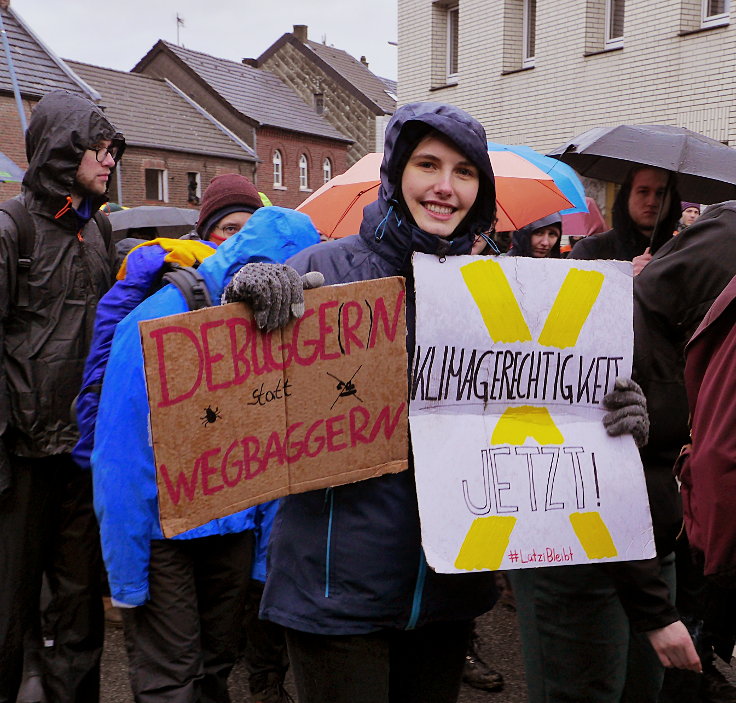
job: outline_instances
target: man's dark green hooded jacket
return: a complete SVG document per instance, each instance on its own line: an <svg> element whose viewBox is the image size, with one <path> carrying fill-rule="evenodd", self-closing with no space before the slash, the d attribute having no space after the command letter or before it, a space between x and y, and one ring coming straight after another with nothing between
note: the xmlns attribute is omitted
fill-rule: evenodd
<svg viewBox="0 0 736 703"><path fill-rule="evenodd" d="M35 232L29 279L29 305L17 306L18 239L15 224L7 214L0 211L0 347L3 355L0 367L0 470L4 457L3 452L24 457L41 457L70 452L77 440L77 428L71 417L71 403L78 392L98 301L112 283L111 263L114 259L94 221L77 215L70 205L70 197L79 164L87 148L107 139L123 145L122 139L100 109L88 100L66 91L54 91L46 95L34 108L26 138L28 165L19 197L29 212ZM84 208L91 215L108 199L104 195L89 197Z"/></svg>

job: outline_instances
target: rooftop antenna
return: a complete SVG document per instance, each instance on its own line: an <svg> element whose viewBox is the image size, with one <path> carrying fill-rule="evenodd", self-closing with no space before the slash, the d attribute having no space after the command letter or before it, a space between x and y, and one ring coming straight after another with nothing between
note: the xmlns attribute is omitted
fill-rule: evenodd
<svg viewBox="0 0 736 703"><path fill-rule="evenodd" d="M327 37L326 33L322 35L322 44L325 45L327 44Z"/></svg>
<svg viewBox="0 0 736 703"><path fill-rule="evenodd" d="M185 26L184 22L184 18L180 16L177 11L176 18L177 43L177 45L181 45L180 42L180 28Z"/></svg>

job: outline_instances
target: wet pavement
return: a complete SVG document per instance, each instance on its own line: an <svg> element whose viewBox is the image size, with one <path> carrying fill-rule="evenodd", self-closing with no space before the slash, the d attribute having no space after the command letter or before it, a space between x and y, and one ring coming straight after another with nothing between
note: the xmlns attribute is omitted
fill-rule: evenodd
<svg viewBox="0 0 736 703"><path fill-rule="evenodd" d="M521 659L516 613L507 606L499 604L494 610L478 619L478 630L481 636L481 655L492 667L503 674L505 681L504 690L492 693L477 690L464 685L458 703L526 703L527 699ZM133 703L127 677L127 663L123 641L122 630L108 626L102 665L102 686L101 703ZM239 661L230 678L230 690L233 703L250 703L247 681L247 673L243 664ZM287 677L287 689L294 695L293 683Z"/></svg>

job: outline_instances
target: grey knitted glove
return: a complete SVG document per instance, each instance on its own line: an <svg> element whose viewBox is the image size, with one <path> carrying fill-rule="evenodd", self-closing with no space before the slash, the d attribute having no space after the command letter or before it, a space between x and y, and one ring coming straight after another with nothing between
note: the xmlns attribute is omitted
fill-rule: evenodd
<svg viewBox="0 0 736 703"><path fill-rule="evenodd" d="M257 326L267 332L286 325L292 316L299 319L304 313L303 289L320 287L324 282L324 278L320 272L310 272L300 277L297 271L291 267L283 264L253 263L244 266L236 273L226 287L221 298L221 303L244 302L251 306L254 313Z"/></svg>
<svg viewBox="0 0 736 703"><path fill-rule="evenodd" d="M614 389L603 398L603 406L610 411L603 416L603 423L609 436L617 436L627 433L632 435L638 448L645 446L648 440L649 430L649 422L646 399L642 390L638 384L631 379L620 377L615 382Z"/></svg>

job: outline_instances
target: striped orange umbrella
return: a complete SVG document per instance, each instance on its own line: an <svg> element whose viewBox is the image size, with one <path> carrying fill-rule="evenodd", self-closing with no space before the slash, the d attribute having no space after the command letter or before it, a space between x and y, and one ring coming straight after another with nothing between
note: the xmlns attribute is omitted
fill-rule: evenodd
<svg viewBox="0 0 736 703"><path fill-rule="evenodd" d="M492 151L489 155L495 176L497 200L497 231L516 230L545 216L572 206L549 175L519 155L508 151ZM380 165L383 157L383 153L372 153L363 157L344 173L333 178L318 189L295 209L310 216L316 228L323 234L331 238L338 238L358 232L362 220L363 208L377 199L380 182Z"/></svg>

